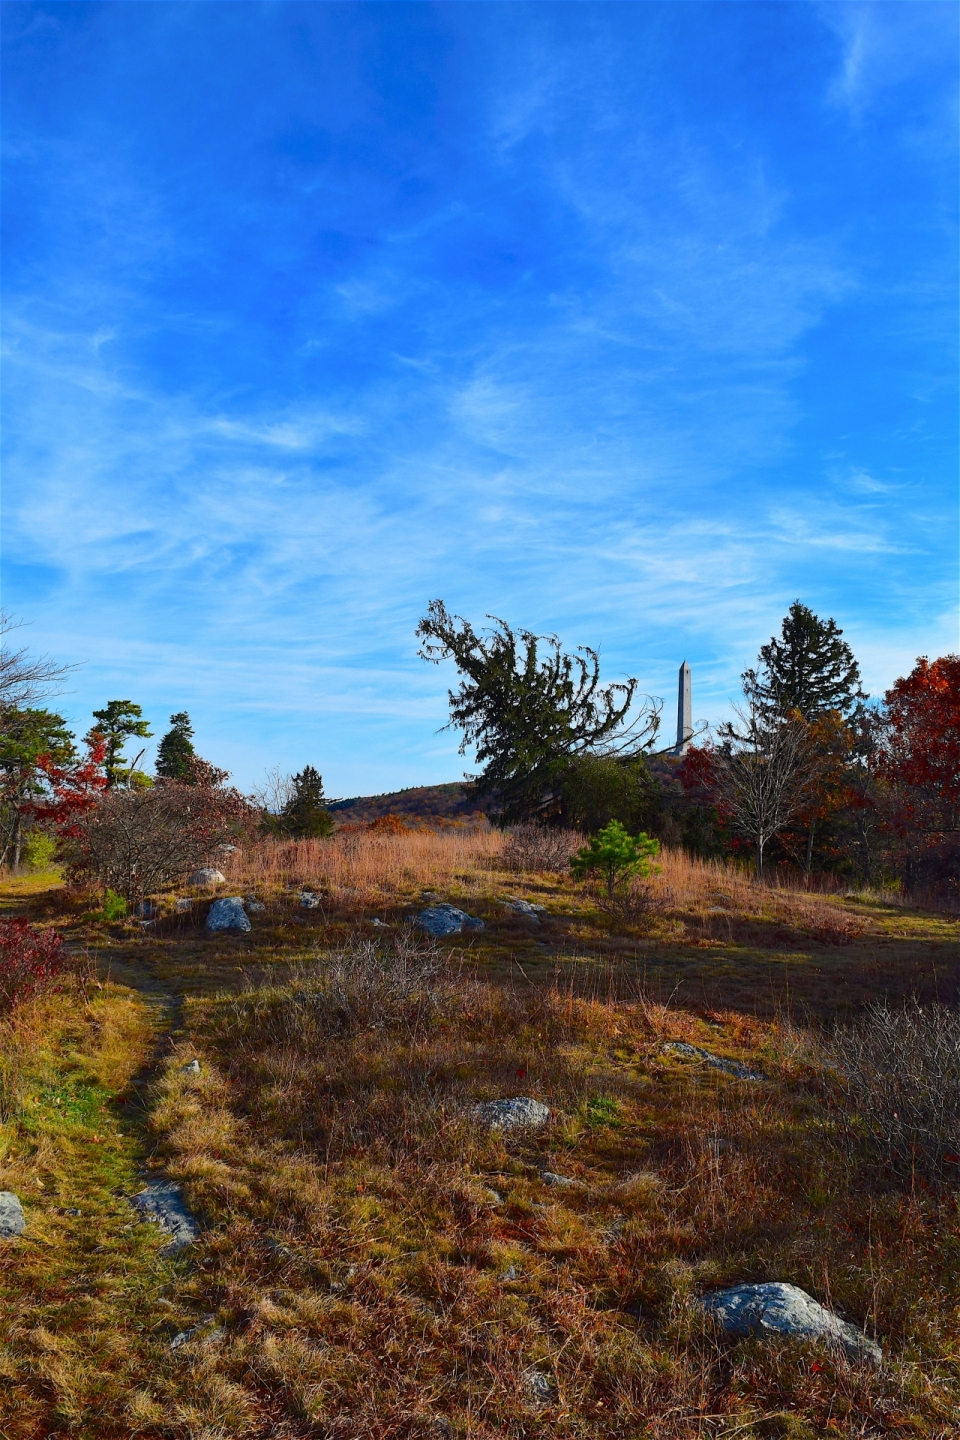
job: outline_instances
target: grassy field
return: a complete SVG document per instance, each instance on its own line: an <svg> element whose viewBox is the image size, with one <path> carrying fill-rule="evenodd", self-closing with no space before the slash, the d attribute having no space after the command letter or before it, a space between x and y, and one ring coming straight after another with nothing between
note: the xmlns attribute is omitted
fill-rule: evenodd
<svg viewBox="0 0 960 1440"><path fill-rule="evenodd" d="M816 895L760 888L739 872L665 855L648 913L634 918L602 911L591 891L551 876L506 871L498 833L449 830L264 846L230 857L226 893L258 896L251 935L207 938L204 896L186 916L165 908L154 926L106 925L51 875L3 883L0 908L58 928L90 961L86 977L13 1013L0 1033L0 1186L20 1194L30 1223L22 1240L1 1243L0 1437L331 1437L561 1437L955 1437L960 1435L960 1220L956 1191L890 1175L869 1151L850 1147L819 1037L876 998L958 999L958 921L875 896ZM877 1337L887 1358L881 1370L861 1368L810 1344L722 1337L695 1307L694 1296L719 1284L790 1280ZM178 1181L202 1228L197 1245L171 1259L162 1234L137 1220L126 1199L152 1171ZM531 1095L551 1106L551 1123L537 1133L490 1134L470 1114L478 1100ZM430 944L409 929L425 891L483 918L485 930ZM744 1082L664 1048L680 1039L747 1063L766 1079ZM504 908L516 896L546 907L539 925ZM308 886L321 901L305 910L296 895Z"/></svg>

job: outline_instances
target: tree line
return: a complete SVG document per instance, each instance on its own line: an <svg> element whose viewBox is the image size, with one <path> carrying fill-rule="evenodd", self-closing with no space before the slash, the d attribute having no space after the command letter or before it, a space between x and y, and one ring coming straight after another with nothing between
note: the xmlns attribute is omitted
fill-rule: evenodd
<svg viewBox="0 0 960 1440"><path fill-rule="evenodd" d="M129 743L153 738L141 706L128 699L112 700L93 712L90 728L79 743L62 716L44 703L73 668L10 646L13 626L5 615L0 620L0 865L17 869L23 864L40 867L57 856L75 879L94 878L132 901L204 862L214 850L255 832L294 839L328 835L333 827L320 774L309 764L295 776L274 776L272 787L249 797L227 784L229 773L197 755L189 713L176 711L158 745L153 775L142 768L145 747L128 757Z"/></svg>
<svg viewBox="0 0 960 1440"><path fill-rule="evenodd" d="M699 855L748 857L760 879L773 867L812 877L818 873L957 896L960 865L960 657L922 658L878 700L864 693L858 664L839 626L797 600L741 680L742 693L731 720L695 740L681 757L658 747L662 702L640 692L636 679L603 683L598 650L586 646L566 653L556 636L542 636L495 618L480 630L436 600L418 624L421 656L431 663L454 662L459 682L449 693L449 725L461 733L460 753L474 752L480 769L467 779L499 824L577 829L593 836L615 821L630 835L644 834ZM0 864L15 867L59 857L75 877L123 873L126 895L144 894L216 848L253 833L293 839L328 836L334 825L319 772L309 764L293 777L272 772L256 795L244 796L228 784L228 773L197 755L189 713L176 711L158 745L153 776L142 768L145 747L128 757L127 748L152 736L139 704L114 699L93 712L92 725L79 744L61 715L44 704L71 668L11 647L9 621L0 619Z"/></svg>
<svg viewBox="0 0 960 1440"><path fill-rule="evenodd" d="M864 692L858 663L834 618L822 619L798 599L741 679L742 694L732 719L691 745L681 758L657 748L662 703L639 693L636 679L603 685L598 651L587 647L566 655L555 636L539 636L495 618L483 632L436 600L417 626L423 659L455 663L460 684L449 692L450 725L461 732L461 754L472 748L483 769L471 779L478 795L494 798L501 822L573 827L594 834L612 821L705 856L749 855L758 878L771 866L846 877L865 885L892 883L957 895L960 850L960 657L922 658L877 701Z"/></svg>

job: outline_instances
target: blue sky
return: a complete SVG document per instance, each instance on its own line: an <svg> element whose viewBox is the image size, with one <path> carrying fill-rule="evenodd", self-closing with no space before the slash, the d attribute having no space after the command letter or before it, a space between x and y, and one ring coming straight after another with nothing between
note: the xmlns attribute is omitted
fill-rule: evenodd
<svg viewBox="0 0 960 1440"><path fill-rule="evenodd" d="M953 4L675 3L659 4L3 4L3 605L30 622L30 645L83 665L59 703L79 728L110 697L139 700L159 734L172 710L190 710L200 751L249 786L270 766L317 765L335 795L458 778L464 765L444 724L447 674L416 659L415 623L434 596L476 621L486 613L600 649L610 679L633 674L672 711L679 662L693 665L695 717L721 718L744 670L797 596L844 627L875 693L925 654L957 648L957 9Z"/></svg>

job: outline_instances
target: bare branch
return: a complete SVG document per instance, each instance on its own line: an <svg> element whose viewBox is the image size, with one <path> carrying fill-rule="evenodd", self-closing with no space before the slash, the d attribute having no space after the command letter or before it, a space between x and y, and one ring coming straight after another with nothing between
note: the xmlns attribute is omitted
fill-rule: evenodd
<svg viewBox="0 0 960 1440"><path fill-rule="evenodd" d="M9 635L21 627L22 622L14 621L8 612L0 612L0 712L11 709L21 709L32 705L45 696L62 692L61 682L65 676L75 670L78 666L60 664L48 656L31 657L27 646L14 651L9 644Z"/></svg>

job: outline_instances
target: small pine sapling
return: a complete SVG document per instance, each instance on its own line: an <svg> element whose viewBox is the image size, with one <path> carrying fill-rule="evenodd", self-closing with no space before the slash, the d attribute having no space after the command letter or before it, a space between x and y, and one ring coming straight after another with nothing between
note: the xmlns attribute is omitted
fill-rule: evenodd
<svg viewBox="0 0 960 1440"><path fill-rule="evenodd" d="M606 885L608 898L612 900L618 886L636 877L646 878L659 872L659 867L653 863L659 852L659 841L643 832L635 837L631 836L619 821L613 819L579 851L570 862L571 871L575 878L581 879L592 873L601 876Z"/></svg>

